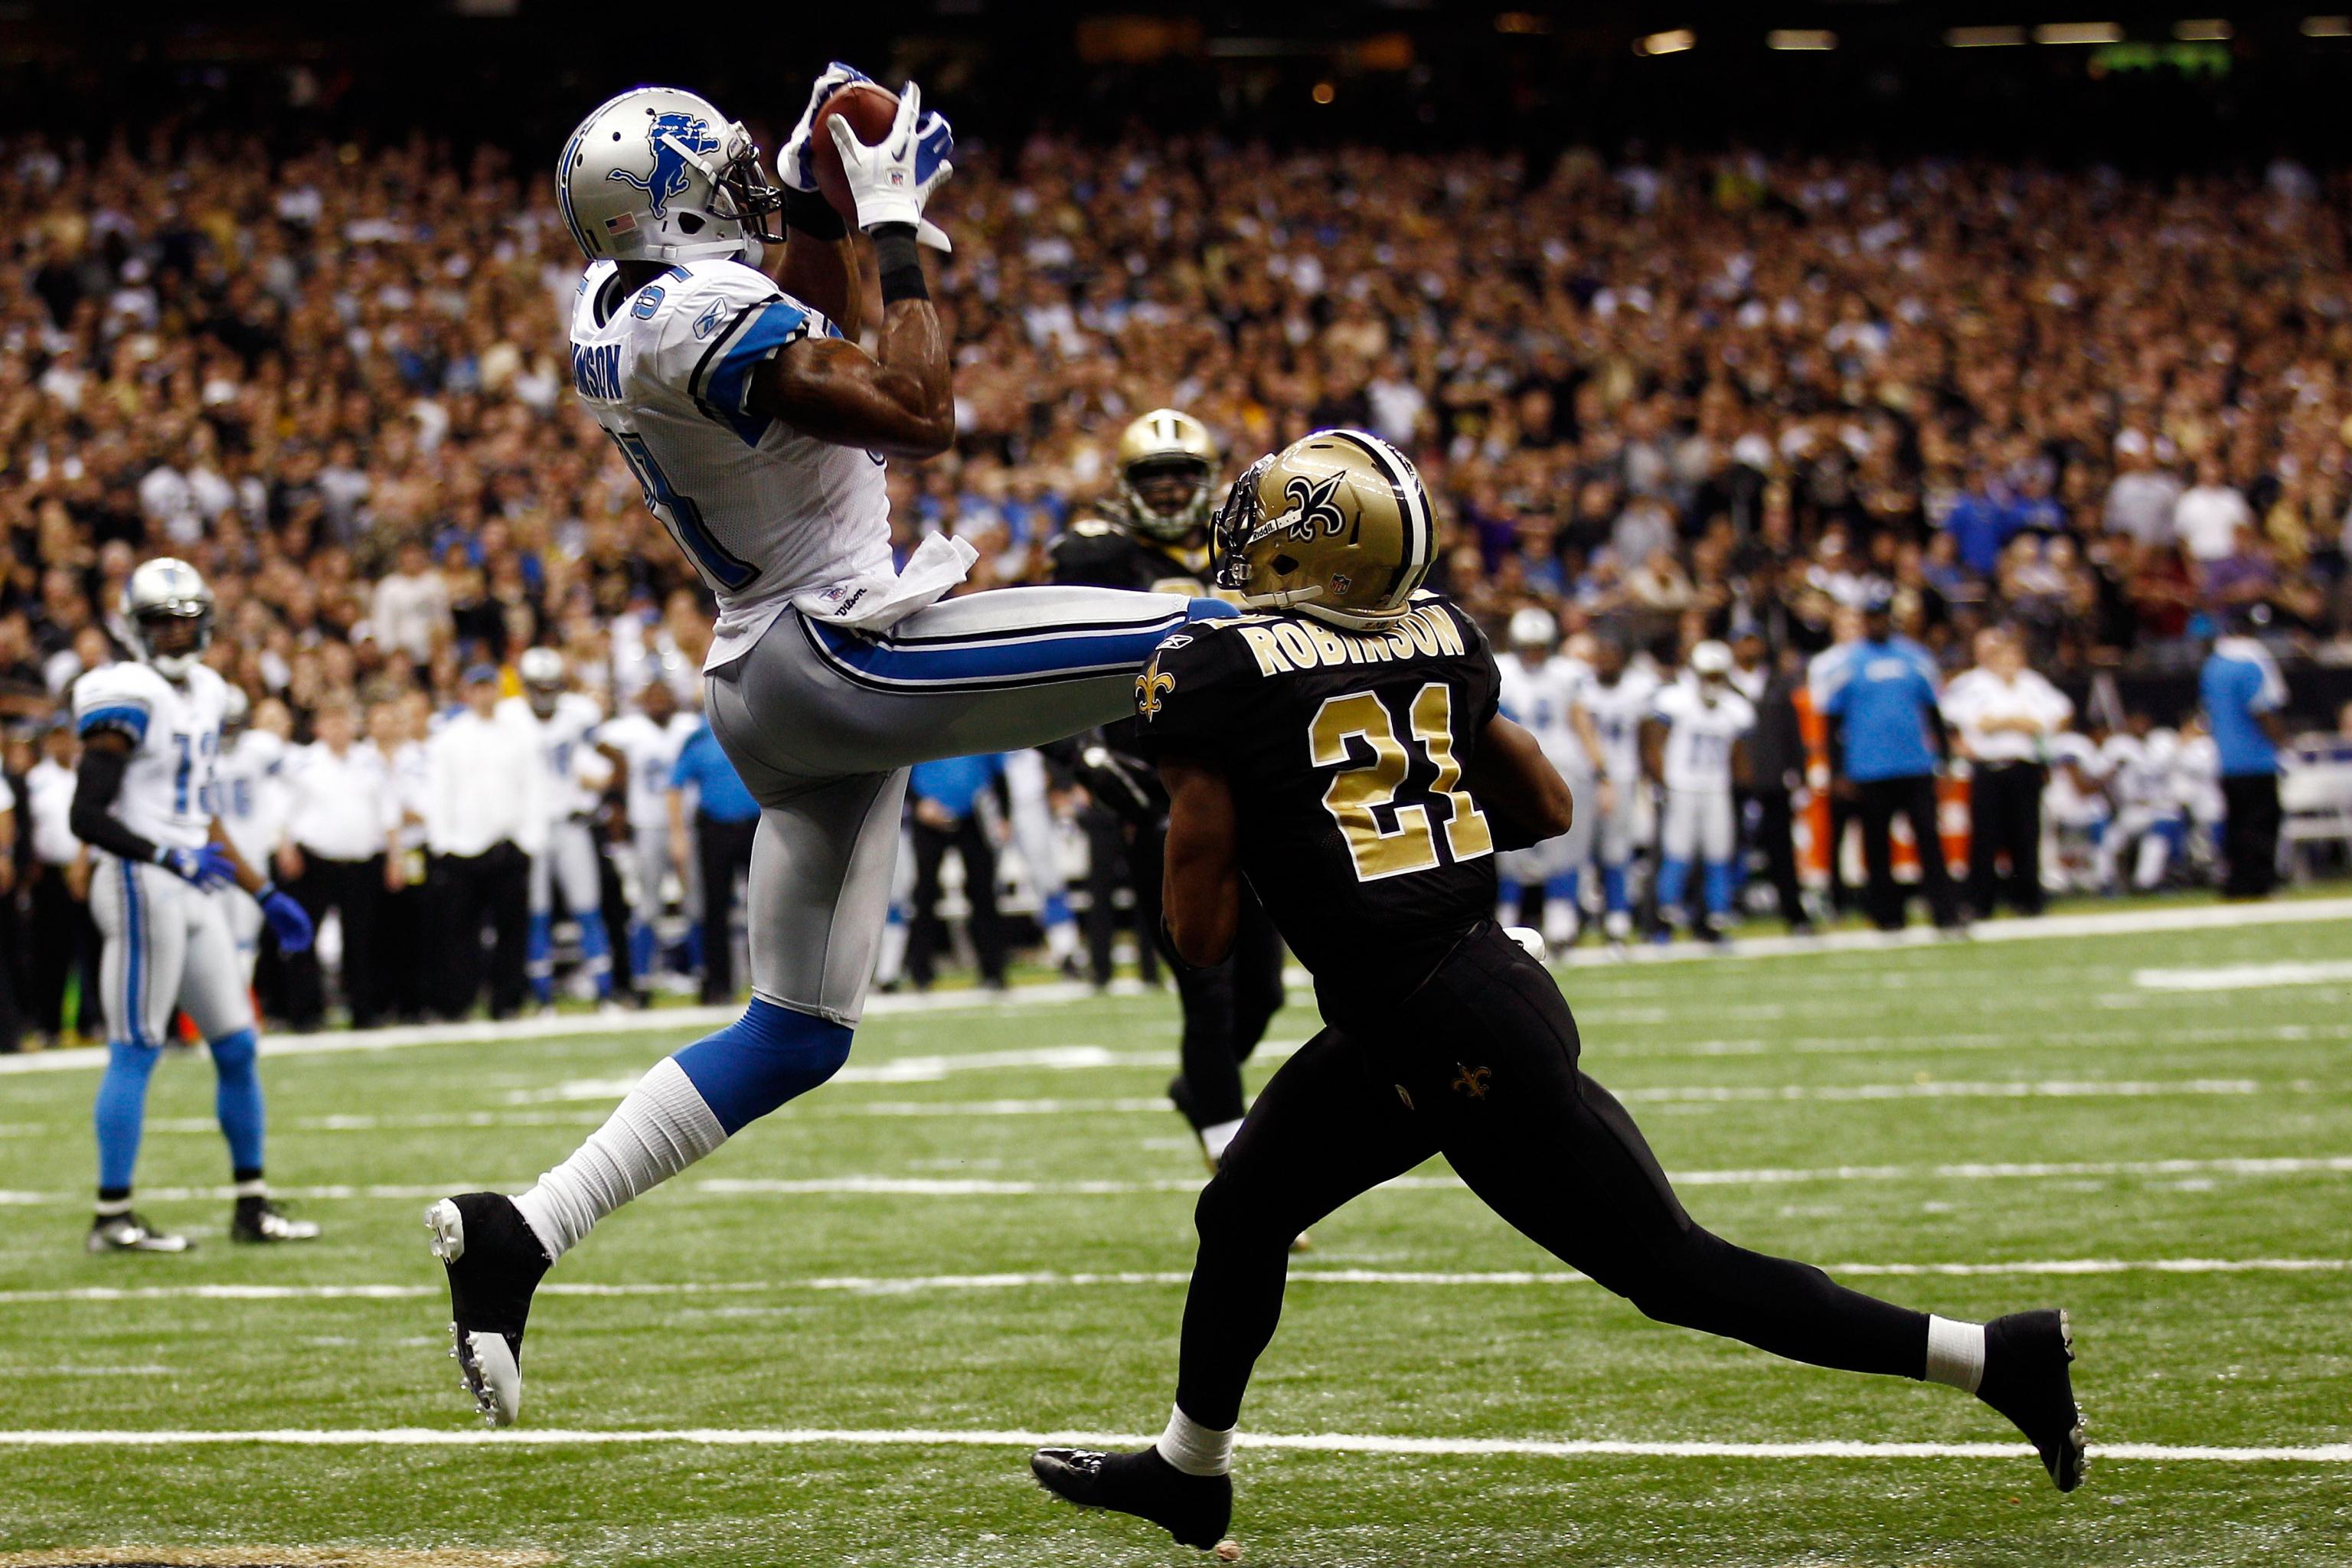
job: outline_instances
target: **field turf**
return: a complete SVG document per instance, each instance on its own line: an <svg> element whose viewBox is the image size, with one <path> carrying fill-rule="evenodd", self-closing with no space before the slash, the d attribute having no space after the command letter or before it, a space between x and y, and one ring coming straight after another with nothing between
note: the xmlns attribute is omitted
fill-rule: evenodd
<svg viewBox="0 0 2352 1568"><path fill-rule="evenodd" d="M1699 1219L1741 1243L1818 1261L1858 1287L1963 1318L2048 1303L2073 1310L2095 1457L2085 1489L2061 1499L1997 1417L1953 1390L1814 1371L1647 1321L1502 1226L1436 1163L1318 1225L1244 1413L1244 1432L1334 1439L1238 1455L1236 1537L1249 1563L1311 1568L1455 1564L2352 1564L2352 919L1564 971L1593 1074L1625 1096ZM85 1257L90 1068L0 1073L0 1553L121 1547L518 1552L593 1564L1137 1564L1202 1561L1136 1522L1076 1514L1028 1481L1021 1433L1154 1434L1166 1415L1200 1155L1160 1096L1174 1059L1173 997L1161 994L1062 1002L985 1001L870 1017L847 1074L611 1221L550 1277L526 1350L523 1426L494 1436L475 1425L446 1352L446 1306L419 1219L427 1196L479 1184L519 1190L599 1120L632 1078L683 1037L662 1031L284 1055L267 1062L273 1177L327 1236L300 1249L232 1248L208 1068L190 1058L158 1072L142 1172L150 1215L200 1237L190 1257ZM1297 1005L1278 1018L1255 1082L1314 1026ZM1507 1451L1584 1439L1706 1447L1622 1453ZM192 1436L292 1431L331 1442L191 1441ZM1872 1446L1832 1457L1790 1448L1817 1442ZM1885 1445L1966 1445L1920 1457Z"/></svg>

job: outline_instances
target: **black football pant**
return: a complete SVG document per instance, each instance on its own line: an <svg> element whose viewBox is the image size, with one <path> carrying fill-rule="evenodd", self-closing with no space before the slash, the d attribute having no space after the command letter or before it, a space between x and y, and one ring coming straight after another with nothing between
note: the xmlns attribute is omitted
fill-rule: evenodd
<svg viewBox="0 0 2352 1568"><path fill-rule="evenodd" d="M390 978L380 940L380 913L383 898L384 861L382 855L358 859L334 859L304 851L302 874L288 883L286 889L303 908L316 928L331 909L340 912L342 933L341 983L353 1027L371 1027L382 1022L383 986ZM283 1005L289 1028L310 1032L321 1026L325 1009L324 971L314 946L283 956Z"/></svg>
<svg viewBox="0 0 2352 1568"><path fill-rule="evenodd" d="M1271 1019L1283 1005L1286 949L1279 934L1255 898L1244 893L1233 949L1217 965L1176 970L1176 982L1182 1010L1180 1082L1188 1115L1196 1130L1240 1120L1244 1114L1242 1067L1261 1042Z"/></svg>
<svg viewBox="0 0 2352 1568"><path fill-rule="evenodd" d="M1656 1320L1739 1340L1788 1358L1834 1368L1919 1378L1926 1371L1927 1316L1843 1289L1816 1268L1738 1248L1699 1226L1683 1208L1636 1126L1617 1100L1578 1068L1579 1036L1568 1006L1547 972L1490 923L1473 932L1415 993L1363 1032L1327 1027L1283 1066L1261 1094L1196 1208L1200 1244L1184 1313L1177 1402L1192 1420L1215 1429L1234 1426L1251 1369L1277 1326L1292 1238L1350 1199L1441 1152L1473 1192L1512 1226Z"/></svg>
<svg viewBox="0 0 2352 1568"><path fill-rule="evenodd" d="M2226 867L2223 896L2233 898L2266 898L2276 886L2278 845L2283 816L2275 773L2226 775L2221 781L2224 798L2223 852Z"/></svg>
<svg viewBox="0 0 2352 1568"><path fill-rule="evenodd" d="M2041 878L2042 805L2047 771L2039 763L2021 763L1978 764L1970 780L1970 901L1979 916L1990 917L2004 899L2020 915L2040 915L2046 901ZM2000 873L1999 862L2007 859L2007 875Z"/></svg>
<svg viewBox="0 0 2352 1568"><path fill-rule="evenodd" d="M740 876L748 885L759 817L728 821L698 810L694 819L694 845L701 889L704 963L699 998L706 1005L727 1005L736 1000L733 931L736 882Z"/></svg>
<svg viewBox="0 0 2352 1568"><path fill-rule="evenodd" d="M98 963L100 940L85 899L76 899L67 887L63 867L40 862L35 871L30 892L26 1005L34 1027L53 1037L71 1028L91 1036L103 1036L99 1006ZM63 1016L68 978L79 979L77 1018Z"/></svg>
<svg viewBox="0 0 2352 1568"><path fill-rule="evenodd" d="M1898 931L1905 924L1906 898L1893 872L1891 826L1898 814L1908 821L1918 850L1921 886L1936 926L1947 929L1959 924L1957 894L1946 863L1938 820L1936 782L1932 775L1922 774L1857 782L1857 795L1866 875L1865 909L1874 924L1882 931Z"/></svg>
<svg viewBox="0 0 2352 1568"><path fill-rule="evenodd" d="M940 828L916 819L911 830L916 868L913 909L906 959L907 973L918 988L928 988L936 977L936 955L949 938L945 921L935 912L941 895L940 868L950 848L958 850L964 869L964 895L969 910L969 931L982 981L998 986L1005 983L1008 945L999 916L995 886L996 855L984 823L976 811L960 818L952 828Z"/></svg>
<svg viewBox="0 0 2352 1568"><path fill-rule="evenodd" d="M1753 792L1759 807L1758 844L1764 853L1769 879L1775 889L1779 911L1783 919L1793 924L1810 922L1803 901L1793 839L1793 799L1791 791L1777 786Z"/></svg>
<svg viewBox="0 0 2352 1568"><path fill-rule="evenodd" d="M429 896L445 945L440 1010L445 1018L464 1018L484 988L484 926L493 933L488 973L488 1005L493 1019L511 1018L520 1009L524 996L529 894L529 856L510 841L501 840L478 856L436 856L432 864Z"/></svg>

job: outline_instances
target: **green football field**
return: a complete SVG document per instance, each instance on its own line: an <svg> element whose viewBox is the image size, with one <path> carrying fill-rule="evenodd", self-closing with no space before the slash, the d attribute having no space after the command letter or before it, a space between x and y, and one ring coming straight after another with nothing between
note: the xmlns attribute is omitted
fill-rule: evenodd
<svg viewBox="0 0 2352 1568"><path fill-rule="evenodd" d="M2302 905L2326 919L1562 970L1593 1074L1624 1096L1700 1220L1743 1244L1818 1261L1854 1286L1962 1318L2049 1303L2072 1309L2094 1456L2085 1489L2062 1499L1998 1417L1950 1389L1820 1372L1647 1321L1507 1230L1434 1163L1318 1225L1246 1408L1237 1469L1236 1539L1252 1564L2352 1564L2352 903ZM1200 1155L1160 1095L1175 1053L1173 997L1040 998L896 1008L868 1018L848 1072L611 1221L549 1278L528 1341L523 1425L494 1435L477 1424L446 1351L446 1304L419 1218L427 1197L479 1184L519 1190L572 1145L683 1029L282 1053L267 1063L274 1178L325 1239L268 1253L230 1247L208 1068L190 1058L158 1071L142 1173L149 1215L201 1238L189 1257L85 1257L92 1067L0 1070L0 1552L53 1563L71 1549L222 1549L257 1564L293 1549L494 1553L593 1564L1137 1564L1202 1561L1137 1521L1076 1514L1035 1489L1024 1465L1030 1434L1156 1434L1168 1410ZM1297 1005L1278 1018L1254 1082L1314 1027Z"/></svg>

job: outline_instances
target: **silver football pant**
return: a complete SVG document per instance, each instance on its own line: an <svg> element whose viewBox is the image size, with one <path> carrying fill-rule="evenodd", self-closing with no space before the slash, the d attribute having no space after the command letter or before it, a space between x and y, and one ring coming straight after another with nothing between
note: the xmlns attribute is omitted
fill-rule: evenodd
<svg viewBox="0 0 2352 1568"><path fill-rule="evenodd" d="M207 1042L255 1026L255 1017L226 910L228 900L252 901L239 890L205 891L157 866L134 864L101 854L92 868L89 903L103 941L99 983L110 1040L149 1047L166 1045L173 1012L184 1009Z"/></svg>
<svg viewBox="0 0 2352 1568"><path fill-rule="evenodd" d="M1001 589L943 601L912 614L878 636L816 624L788 609L746 655L709 674L707 711L715 734L761 809L747 892L752 992L760 1000L853 1025L861 1015L890 893L908 768L917 762L1032 747L1131 713L1135 674L1161 638L1185 626L1199 605L1214 616L1231 612L1214 602L1086 587Z"/></svg>

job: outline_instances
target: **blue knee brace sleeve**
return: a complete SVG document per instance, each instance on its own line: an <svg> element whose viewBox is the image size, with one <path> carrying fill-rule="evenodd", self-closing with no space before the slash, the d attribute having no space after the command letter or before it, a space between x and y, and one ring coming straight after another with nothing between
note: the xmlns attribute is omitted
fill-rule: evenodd
<svg viewBox="0 0 2352 1568"><path fill-rule="evenodd" d="M230 1150L233 1171L256 1173L263 1167L265 1111L257 1068L257 1036L248 1027L212 1040L210 1049L216 1077L215 1094L216 1116Z"/></svg>
<svg viewBox="0 0 2352 1568"><path fill-rule="evenodd" d="M678 1051L675 1058L729 1135L834 1077L849 1056L853 1032L847 1026L753 998L736 1023Z"/></svg>
<svg viewBox="0 0 2352 1568"><path fill-rule="evenodd" d="M131 1186L142 1134L144 1105L148 1083L160 1055L159 1048L118 1041L109 1045L109 1064L101 1079L92 1111L99 1152L99 1184L101 1189L126 1189Z"/></svg>

